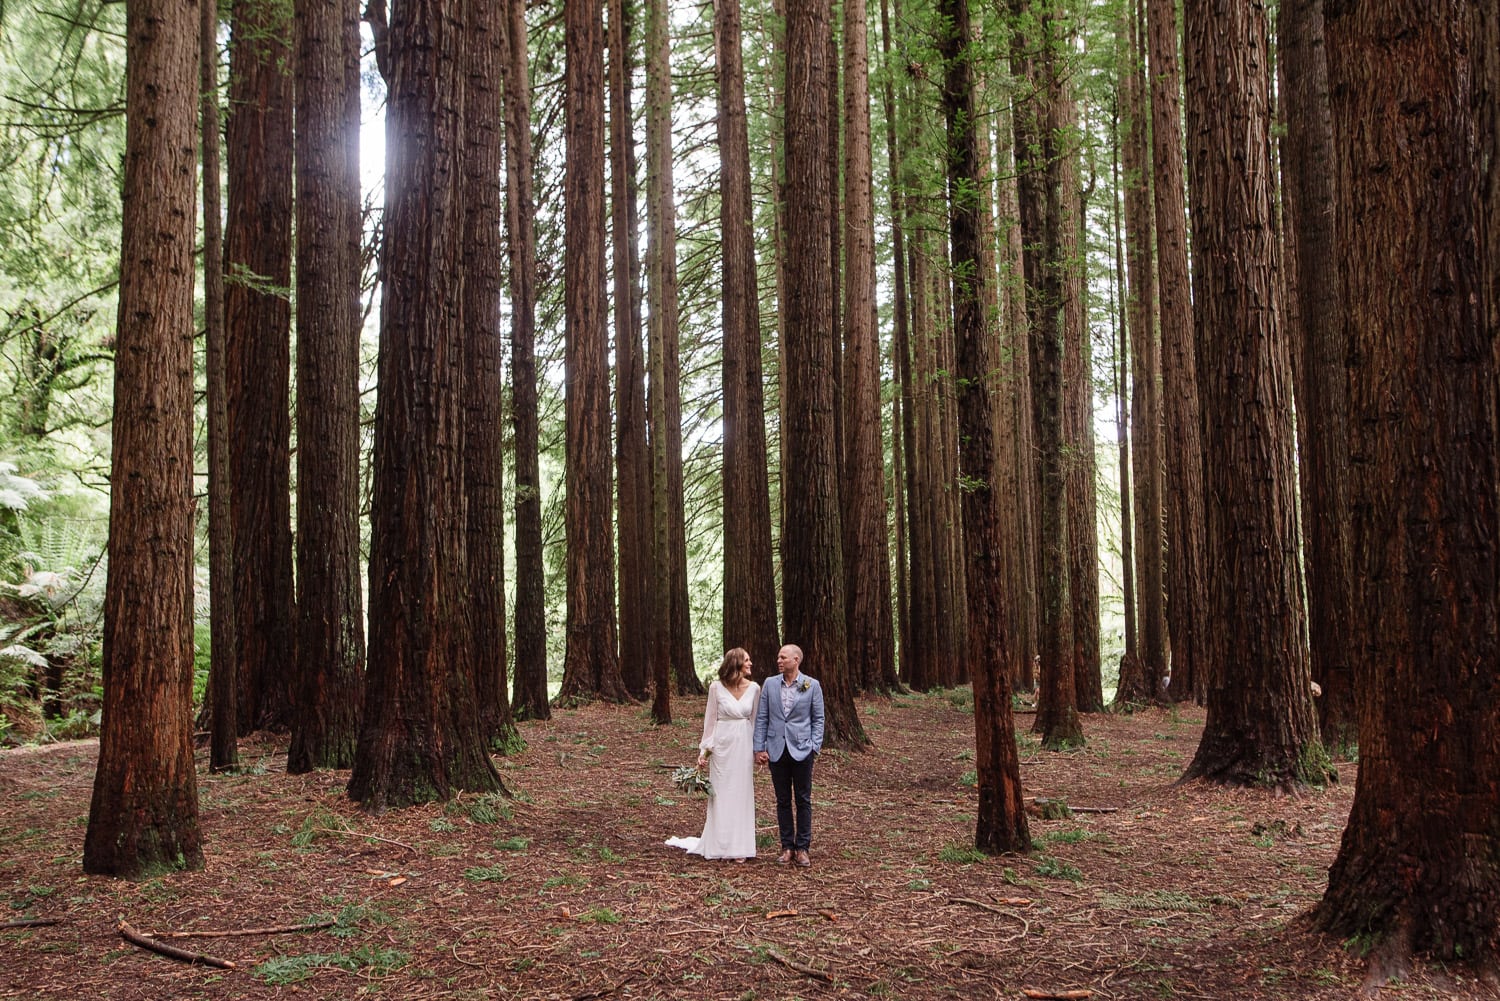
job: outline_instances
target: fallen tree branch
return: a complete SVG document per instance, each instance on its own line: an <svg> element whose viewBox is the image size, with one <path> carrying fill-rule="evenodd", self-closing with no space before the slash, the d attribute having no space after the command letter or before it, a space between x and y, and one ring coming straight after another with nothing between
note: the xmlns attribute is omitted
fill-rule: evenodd
<svg viewBox="0 0 1500 1001"><path fill-rule="evenodd" d="M1119 811L1119 807L1103 807L1075 806L1060 800L1052 799L1048 797L1031 797L1029 802L1040 807L1044 802L1063 803L1072 813L1095 814L1111 814Z"/></svg>
<svg viewBox="0 0 1500 1001"><path fill-rule="evenodd" d="M831 982L832 978L828 973L803 963L791 959L785 956L773 947L766 947L766 953L769 957L795 971L824 982Z"/></svg>
<svg viewBox="0 0 1500 1001"><path fill-rule="evenodd" d="M1036 1001L1084 1001L1092 996L1092 991L1085 989L1054 991L1044 991L1027 988L1022 990L1023 996Z"/></svg>
<svg viewBox="0 0 1500 1001"><path fill-rule="evenodd" d="M30 919L22 919L10 920L0 923L0 929L42 927L60 924L63 919L55 918L32 918Z"/></svg>
<svg viewBox="0 0 1500 1001"><path fill-rule="evenodd" d="M156 940L197 937L226 937L266 935L310 931L333 927L335 922L331 920L315 923L283 926L226 930L197 930L166 932L152 932L149 936Z"/></svg>
<svg viewBox="0 0 1500 1001"><path fill-rule="evenodd" d="M206 965L222 969L238 969L237 964L231 961L192 952L159 942L137 930L122 918L117 922L117 931L126 941L141 948L169 958L193 964Z"/></svg>
<svg viewBox="0 0 1500 1001"><path fill-rule="evenodd" d="M402 842L367 833L346 829L314 828L313 831L320 833L326 833L351 837L366 838L394 845L415 853L417 849Z"/></svg>

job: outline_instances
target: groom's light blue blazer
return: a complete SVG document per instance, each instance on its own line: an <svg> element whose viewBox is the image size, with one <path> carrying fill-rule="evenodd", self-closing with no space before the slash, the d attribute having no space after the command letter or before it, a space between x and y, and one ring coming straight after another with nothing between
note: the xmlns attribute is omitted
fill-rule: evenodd
<svg viewBox="0 0 1500 1001"><path fill-rule="evenodd" d="M784 713L782 705L783 678L778 674L767 679L763 686L757 711L753 740L753 751L767 751L772 762L778 760L785 749L794 760L801 761L822 750L825 728L824 699L819 682L801 673L794 685L797 689L790 713ZM808 683L806 691L800 690L804 681Z"/></svg>

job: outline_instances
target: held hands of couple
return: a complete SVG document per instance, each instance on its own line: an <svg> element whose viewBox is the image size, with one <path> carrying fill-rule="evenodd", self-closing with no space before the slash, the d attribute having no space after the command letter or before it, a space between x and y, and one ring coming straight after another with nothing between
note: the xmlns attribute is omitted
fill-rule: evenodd
<svg viewBox="0 0 1500 1001"><path fill-rule="evenodd" d="M769 755L767 751L759 751L755 753L755 760L757 764L766 765L769 763Z"/></svg>

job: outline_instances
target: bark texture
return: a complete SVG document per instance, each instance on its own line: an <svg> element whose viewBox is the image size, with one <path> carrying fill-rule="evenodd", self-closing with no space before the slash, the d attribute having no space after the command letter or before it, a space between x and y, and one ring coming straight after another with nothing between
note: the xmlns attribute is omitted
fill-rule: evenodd
<svg viewBox="0 0 1500 1001"><path fill-rule="evenodd" d="M230 432L230 467L239 661L237 722L242 735L258 728L288 728L296 661L292 531L290 516L290 282L293 175L293 67L291 5L274 0L237 0L232 6L228 130L228 205L226 239L226 362Z"/></svg>
<svg viewBox="0 0 1500 1001"><path fill-rule="evenodd" d="M1289 787L1326 780L1326 760L1318 741L1303 643L1293 482L1290 375L1275 304L1277 260L1271 189L1266 20L1263 7L1192 0L1185 7L1189 168L1193 179L1193 229L1200 284L1195 295L1197 360L1204 413L1207 534L1210 609L1214 622L1206 724L1199 748L1184 777L1234 784Z"/></svg>
<svg viewBox="0 0 1500 1001"><path fill-rule="evenodd" d="M359 9L349 0L301 0L296 6L297 48L296 94L297 262L297 350L298 512L296 538L298 683L287 768L290 773L351 766L358 738L365 652L359 516L360 488L359 341L362 318L360 279L361 222L358 159L359 101Z"/></svg>
<svg viewBox="0 0 1500 1001"><path fill-rule="evenodd" d="M1030 849L1011 709L1004 563L994 444L993 397L998 345L998 317L987 309L987 284L995 279L990 252L982 239L986 168L981 163L972 56L973 37L967 0L944 0L942 11L948 29L941 45L945 68L943 103L949 138L947 162L949 211L954 269L953 302L961 435L960 456L964 487L962 507L967 568L968 656L973 679L979 800L975 847L992 854Z"/></svg>
<svg viewBox="0 0 1500 1001"><path fill-rule="evenodd" d="M1484 33L1495 26L1492 4L1487 27L1477 5L1326 4L1326 34L1339 200L1335 219L1348 309L1354 640L1359 700L1359 778L1351 815L1316 920L1325 931L1377 942L1375 974L1396 974L1412 950L1473 962L1493 975L1500 960L1500 623L1497 618L1500 518L1496 484L1494 313L1487 302L1495 265L1488 233L1485 144L1493 141L1495 91L1483 88Z"/></svg>
<svg viewBox="0 0 1500 1001"><path fill-rule="evenodd" d="M834 393L828 374L833 370L831 339L833 296L829 272L830 183L828 150L833 134L828 109L830 6L827 0L792 4L787 14L785 139L787 228L786 275L785 461L782 490L786 505L782 544L785 640L803 648L805 670L822 681L827 709L827 745L859 750L869 743L857 715L848 670Z"/></svg>
<svg viewBox="0 0 1500 1001"><path fill-rule="evenodd" d="M507 193L506 224L511 304L512 410L515 456L516 589L513 712L517 719L545 719L551 717L547 691L547 660L535 349L536 263L530 85L526 0L506 0L508 57L505 63L504 98Z"/></svg>
<svg viewBox="0 0 1500 1001"><path fill-rule="evenodd" d="M166 870L200 868L203 863L192 741L193 406L195 127L199 57L199 18L196 4L179 0L146 0L127 7L126 92L126 142L112 444L109 561L104 610L103 705L99 755L83 850L84 872L138 878Z"/></svg>
<svg viewBox="0 0 1500 1001"><path fill-rule="evenodd" d="M566 432L567 637L560 700L630 700L620 675L617 642L612 490L610 467L611 435L608 371L608 337L605 268L603 31L600 7L585 0L565 0L564 11L566 41L564 221Z"/></svg>
<svg viewBox="0 0 1500 1001"><path fill-rule="evenodd" d="M772 671L779 645L773 558L761 338L742 43L742 26L739 0L721 0L715 6L715 46L718 87L717 137L719 142L723 263L723 383L724 405L723 502L724 542L723 642L726 649L741 645L750 653L757 678Z"/></svg>
<svg viewBox="0 0 1500 1001"><path fill-rule="evenodd" d="M493 790L501 787L479 723L466 593L462 370L463 155L461 150L465 21L462 0L417 0L397 6L390 28L385 234L382 244L383 293L371 524L369 664L364 716L348 794L372 812L451 796L462 790Z"/></svg>

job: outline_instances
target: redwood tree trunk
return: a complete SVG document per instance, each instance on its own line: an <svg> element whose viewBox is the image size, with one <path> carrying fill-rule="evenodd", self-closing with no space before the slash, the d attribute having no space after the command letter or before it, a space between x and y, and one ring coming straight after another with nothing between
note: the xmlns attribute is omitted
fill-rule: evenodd
<svg viewBox="0 0 1500 1001"><path fill-rule="evenodd" d="M1175 0L1147 0L1150 66L1156 238L1159 275L1158 295L1161 339L1162 397L1164 404L1167 623L1171 650L1171 683L1167 695L1175 701L1204 700L1209 669L1207 585L1205 564L1202 436L1187 243L1177 22Z"/></svg>
<svg viewBox="0 0 1500 1001"><path fill-rule="evenodd" d="M218 13L216 5L200 4L200 69L203 220L205 361L208 469L211 655L206 699L210 724L210 772L228 771L237 767L237 646L235 638L233 555L228 451L229 441L225 348L222 201L221 119L219 101Z"/></svg>
<svg viewBox="0 0 1500 1001"><path fill-rule="evenodd" d="M856 711L848 672L834 395L829 374L833 369L831 340L833 301L829 270L830 144L833 134L828 112L828 40L831 20L828 0L792 3L787 15L785 144L787 209L785 425L786 461L782 476L786 512L781 541L785 639L802 647L807 672L821 679L827 705L827 745L861 750L868 742Z"/></svg>
<svg viewBox="0 0 1500 1001"><path fill-rule="evenodd" d="M291 724L292 686L296 663L292 533L290 515L290 280L293 176L291 5L265 0L235 0L232 13L228 130L229 179L226 242L226 363L230 433L231 516L234 536L239 682L237 722L242 735L258 728L286 728Z"/></svg>
<svg viewBox="0 0 1500 1001"><path fill-rule="evenodd" d="M1022 75L1035 82L1037 96L1016 106L1016 157L1022 185L1020 202L1026 253L1026 299L1030 333L1033 422L1037 456L1041 522L1041 680L1035 729L1048 747L1073 745L1083 739L1074 701L1073 628L1069 573L1069 528L1063 445L1063 285L1066 262L1060 257L1063 220L1058 121L1055 117L1058 87L1053 18L1032 10L1029 0L1012 0L1017 17L1034 18L1034 31L1013 38L1012 61Z"/></svg>
<svg viewBox="0 0 1500 1001"><path fill-rule="evenodd" d="M645 697L652 681L648 670L654 587L650 465L645 394L645 364L641 343L642 317L639 275L637 169L633 112L631 101L633 4L620 0L609 0L609 48L611 207L615 333L616 491L618 496L621 677L632 696Z"/></svg>
<svg viewBox="0 0 1500 1001"><path fill-rule="evenodd" d="M1413 950L1469 961L1492 973L1500 961L1500 674L1500 593L1500 515L1497 511L1495 318L1485 289L1497 265L1488 246L1483 152L1497 94L1477 78L1470 57L1483 64L1481 15L1465 4L1435 7L1381 2L1327 5L1326 38L1339 197L1335 220L1347 304L1354 620L1351 635L1358 674L1360 767L1354 804L1316 921L1333 935L1368 937L1377 943L1377 973L1396 975Z"/></svg>
<svg viewBox="0 0 1500 1001"><path fill-rule="evenodd" d="M397 6L390 30L385 232L382 248L383 293L371 521L369 666L365 712L348 794L372 812L450 796L461 790L494 790L500 785L478 717L466 590L462 369L463 153L461 149L465 20L462 0L414 0Z"/></svg>
<svg viewBox="0 0 1500 1001"><path fill-rule="evenodd" d="M463 192L464 196L463 335L464 488L467 524L465 542L468 570L472 652L481 729L493 747L510 748L517 739L506 685L505 562L503 548L505 525L502 458L503 388L500 300L503 288L501 235L503 214L501 188L504 165L502 146L502 71L507 59L503 6L493 2L470 2L465 53Z"/></svg>
<svg viewBox="0 0 1500 1001"><path fill-rule="evenodd" d="M740 6L738 0L721 0L715 6L715 49L718 73L718 115L724 291L722 303L724 424L723 485L724 560L723 643L726 649L742 645L750 654L758 677L772 670L779 646L770 509L761 334L750 183L751 178L745 101Z"/></svg>
<svg viewBox="0 0 1500 1001"><path fill-rule="evenodd" d="M297 367L298 485L297 554L299 685L287 766L289 773L351 766L357 743L365 657L359 516L359 371L361 210L358 162L359 94L358 6L348 0L302 0L297 5Z"/></svg>
<svg viewBox="0 0 1500 1001"><path fill-rule="evenodd" d="M549 719L547 657L535 349L536 265L530 87L527 28L525 20L526 0L507 0L507 39L510 58L505 63L504 92L507 184L506 219L511 304L512 412L515 447L516 596L513 713L517 719Z"/></svg>
<svg viewBox="0 0 1500 1001"><path fill-rule="evenodd" d="M844 462L842 499L847 631L852 682L862 691L885 690L887 677L893 674L894 640L891 630L890 564L884 486L884 456L880 398L880 349L877 324L871 133L869 101L869 65L865 0L844 0L843 118L845 123L844 193L845 279L843 397Z"/></svg>
<svg viewBox="0 0 1500 1001"><path fill-rule="evenodd" d="M193 281L195 167L194 114L198 94L199 22L195 5L177 0L144 0L126 7L126 140L112 444L109 562L104 607L103 710L99 752L83 852L84 872L130 878L170 869L197 869L203 865L192 742L193 398Z"/></svg>
<svg viewBox="0 0 1500 1001"><path fill-rule="evenodd" d="M944 0L942 14L949 27L941 42L945 68L943 102L949 137L947 162L954 283L954 327L959 393L961 470L965 484L962 499L965 546L968 620L967 653L973 680L979 801L975 847L990 853L1029 850L1031 842L1024 808L1010 697L1006 585L995 458L992 395L997 366L998 316L984 307L989 297L985 284L994 280L991 252L981 239L987 169L981 165L976 130L979 126L971 56L973 41L967 0Z"/></svg>
<svg viewBox="0 0 1500 1001"><path fill-rule="evenodd" d="M617 645L610 460L611 430L608 384L608 331L604 257L604 146L603 33L599 6L583 0L565 0L566 67L565 72L565 309L566 429L567 638L560 699L630 701L620 675Z"/></svg>
<svg viewBox="0 0 1500 1001"><path fill-rule="evenodd" d="M1195 758L1184 776L1225 783L1288 787L1325 781L1326 766L1312 713L1309 678L1302 644L1293 483L1290 381L1275 304L1275 254L1270 165L1268 79L1261 61L1268 41L1264 9L1250 4L1217 5L1204 0L1190 0L1186 7L1189 162L1193 183L1193 229L1201 282L1196 296L1197 356L1205 420L1207 544L1210 606L1214 628L1205 729Z"/></svg>
<svg viewBox="0 0 1500 1001"><path fill-rule="evenodd" d="M1284 190L1296 248L1296 286L1299 302L1297 406L1302 497L1307 540L1306 567L1312 676L1323 689L1317 704L1322 740L1331 749L1349 749L1358 742L1352 652L1349 642L1350 604L1347 389L1345 368L1346 346L1335 224L1333 145L1321 0L1288 0L1279 10L1278 65L1285 77L1284 99L1287 156L1283 165Z"/></svg>

